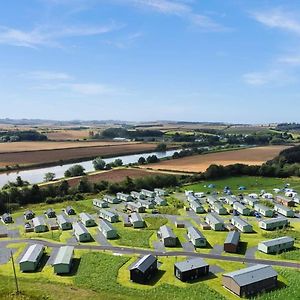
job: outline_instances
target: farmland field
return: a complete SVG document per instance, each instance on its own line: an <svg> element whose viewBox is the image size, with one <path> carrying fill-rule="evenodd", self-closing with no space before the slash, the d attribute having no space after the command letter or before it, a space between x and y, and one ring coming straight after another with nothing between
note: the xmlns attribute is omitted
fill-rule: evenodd
<svg viewBox="0 0 300 300"><path fill-rule="evenodd" d="M163 161L162 162L145 166L157 170L161 169L162 170L182 171L191 172L202 172L206 170L211 164L224 165L224 166L237 163L240 163L252 165L260 165L276 156L283 150L287 148L287 146L267 146L263 147L259 147L239 150L221 152L202 155L196 155L178 159Z"/></svg>
<svg viewBox="0 0 300 300"><path fill-rule="evenodd" d="M19 164L20 165L26 165L43 164L55 162L62 160L62 161L73 160L78 160L84 158L92 158L97 156L101 156L106 157L108 156L132 154L142 152L152 151L155 150L156 146L155 144L132 143L122 144L115 143L112 145L107 145L103 144L101 145L87 146L91 143L79 143L82 145L87 145L85 146L77 147L75 143L75 149L69 145L74 143L62 143L68 145L68 147L62 147L59 149L45 150L27 151L0 153L0 166L7 166ZM15 147L16 142L12 144L7 144L11 147ZM45 144L49 144L46 141ZM34 147L33 145L30 147ZM1 146L0 149L1 152Z"/></svg>

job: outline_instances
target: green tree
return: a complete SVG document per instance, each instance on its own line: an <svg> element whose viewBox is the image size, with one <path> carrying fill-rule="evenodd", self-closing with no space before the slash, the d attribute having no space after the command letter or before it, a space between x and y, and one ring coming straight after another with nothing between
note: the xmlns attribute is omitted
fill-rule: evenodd
<svg viewBox="0 0 300 300"><path fill-rule="evenodd" d="M115 159L114 164L116 167L122 166L123 165L123 161L120 159Z"/></svg>
<svg viewBox="0 0 300 300"><path fill-rule="evenodd" d="M80 165L75 165L71 167L64 173L65 177L69 177L82 176L86 173L84 173L85 169Z"/></svg>
<svg viewBox="0 0 300 300"><path fill-rule="evenodd" d="M167 149L167 145L165 143L161 143L157 145L156 150L156 151L161 152L165 152Z"/></svg>
<svg viewBox="0 0 300 300"><path fill-rule="evenodd" d="M140 157L138 160L138 164L141 164L142 165L146 163L146 159L144 157Z"/></svg>
<svg viewBox="0 0 300 300"><path fill-rule="evenodd" d="M48 173L45 173L44 177L44 181L47 182L53 181L55 177L55 173L50 172L46 172Z"/></svg>
<svg viewBox="0 0 300 300"><path fill-rule="evenodd" d="M95 169L96 170L104 170L106 165L105 161L100 157L98 157L94 159L93 162L92 162Z"/></svg>

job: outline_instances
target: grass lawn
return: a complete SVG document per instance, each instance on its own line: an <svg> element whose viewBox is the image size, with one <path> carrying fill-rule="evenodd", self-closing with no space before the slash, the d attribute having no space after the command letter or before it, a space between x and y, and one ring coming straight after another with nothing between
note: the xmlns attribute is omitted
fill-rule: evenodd
<svg viewBox="0 0 300 300"><path fill-rule="evenodd" d="M158 217L145 217L144 219L146 223L147 227L145 228L148 230L158 230L161 226L165 225L168 221L168 219L160 216L156 216Z"/></svg>

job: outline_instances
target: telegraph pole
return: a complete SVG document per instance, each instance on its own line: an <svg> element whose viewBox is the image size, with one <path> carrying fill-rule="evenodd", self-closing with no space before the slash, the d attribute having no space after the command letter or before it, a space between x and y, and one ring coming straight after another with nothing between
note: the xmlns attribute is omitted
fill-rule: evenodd
<svg viewBox="0 0 300 300"><path fill-rule="evenodd" d="M19 294L19 289L17 277L15 267L13 255L12 250L11 253L11 257L13 269L15 282L17 294Z"/></svg>

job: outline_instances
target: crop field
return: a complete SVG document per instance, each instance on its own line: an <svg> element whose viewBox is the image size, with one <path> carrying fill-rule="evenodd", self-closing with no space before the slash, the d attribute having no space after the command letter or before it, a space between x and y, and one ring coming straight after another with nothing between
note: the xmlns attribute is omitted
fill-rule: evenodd
<svg viewBox="0 0 300 300"><path fill-rule="evenodd" d="M160 170L185 171L188 172L202 172L206 170L211 164L224 165L224 166L232 164L239 163L251 165L261 165L265 162L272 159L276 156L283 150L287 148L286 146L268 146L264 147L259 147L239 150L229 151L220 152L201 155L197 155L176 159L168 160L153 164L145 166L145 168L150 167L151 169Z"/></svg>
<svg viewBox="0 0 300 300"><path fill-rule="evenodd" d="M49 150L33 151L14 152L8 153L0 153L0 166L7 166L19 164L20 165L28 165L52 163L56 162L63 161L77 160L86 158L87 159L99 156L107 157L108 156L114 156L146 152L155 150L156 146L155 144L137 143L128 143L126 144L119 144L96 146L91 146L71 148L65 148Z"/></svg>
<svg viewBox="0 0 300 300"><path fill-rule="evenodd" d="M47 136L49 140L77 140L77 139L81 140L89 137L89 131L91 130L66 130L60 129L62 130L56 130L50 131L45 133Z"/></svg>

